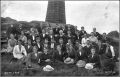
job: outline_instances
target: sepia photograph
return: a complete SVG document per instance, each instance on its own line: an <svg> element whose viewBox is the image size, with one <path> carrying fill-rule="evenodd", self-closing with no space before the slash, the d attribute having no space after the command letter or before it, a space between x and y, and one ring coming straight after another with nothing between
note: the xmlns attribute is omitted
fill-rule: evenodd
<svg viewBox="0 0 120 77"><path fill-rule="evenodd" d="M120 38L119 37L120 34L119 29L119 0L62 0L1 0L1 14L0 37L0 43L1 41L0 50L0 76L38 76L111 76L115 76L119 77L119 64L120 59L119 52L120 52L119 47Z"/></svg>

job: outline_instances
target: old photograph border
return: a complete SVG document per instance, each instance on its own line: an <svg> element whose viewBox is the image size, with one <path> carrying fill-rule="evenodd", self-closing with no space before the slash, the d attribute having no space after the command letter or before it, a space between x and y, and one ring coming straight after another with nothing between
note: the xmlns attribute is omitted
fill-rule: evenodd
<svg viewBox="0 0 120 77"><path fill-rule="evenodd" d="M119 0L66 0L66 1L119 1ZM1 0L1 1L48 1L48 0ZM120 61L119 61L119 76L114 76L114 77L120 77ZM0 54L0 74L1 74L1 54ZM30 76L15 76L15 77L30 77ZM2 77L13 77L13 76L2 76ZM0 24L0 33L1 33L1 24ZM32 77L40 77L40 76L32 76ZM119 52L120 52L120 45L119 45ZM119 26L119 32L120 32L120 26ZM1 49L1 43L0 43L0 49ZM46 76L41 76L41 77L46 77ZM77 76L72 76L72 77L77 77ZM64 77L68 77L68 76L64 76ZM93 76L89 76L89 77L93 77ZM1 42L1 39L0 39L0 42ZM119 44L120 44L120 41L119 41ZM120 56L120 53L119 53L119 56ZM53 77L53 76L50 76L50 77ZM58 76L58 77L61 77L61 76ZM87 77L87 76L84 76L84 77ZM106 77L106 76L103 76L103 77ZM97 77L96 75L95 77ZM120 40L120 37L119 37ZM120 17L119 18L120 19ZM1 19L0 20L1 21ZM120 24L120 22L119 23ZM120 6L119 7L120 7ZM120 13L119 13L120 14ZM69 76L70 77L70 76Z"/></svg>

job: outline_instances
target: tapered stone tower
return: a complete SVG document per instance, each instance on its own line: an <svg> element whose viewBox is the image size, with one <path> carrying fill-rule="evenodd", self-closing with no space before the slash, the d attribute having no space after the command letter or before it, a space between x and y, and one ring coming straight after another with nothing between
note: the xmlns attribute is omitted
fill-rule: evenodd
<svg viewBox="0 0 120 77"><path fill-rule="evenodd" d="M63 0L49 0L48 3L47 11L46 20L44 21L54 23L59 23L66 24L66 20L65 11L65 1Z"/></svg>

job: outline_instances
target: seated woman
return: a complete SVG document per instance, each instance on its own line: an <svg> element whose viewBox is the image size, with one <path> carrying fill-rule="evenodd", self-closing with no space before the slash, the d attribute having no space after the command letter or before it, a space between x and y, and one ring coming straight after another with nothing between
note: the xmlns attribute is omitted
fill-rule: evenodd
<svg viewBox="0 0 120 77"><path fill-rule="evenodd" d="M43 50L43 52L40 57L41 63L40 64L42 65L51 64L53 58L53 54L50 50L49 47L44 47Z"/></svg>
<svg viewBox="0 0 120 77"><path fill-rule="evenodd" d="M65 58L64 62L69 64L70 62L70 64L73 63L74 63L75 55L76 53L72 43L71 44L71 40L69 39L67 44L66 45L66 49ZM71 61L69 62L67 61L68 59L70 60L71 59ZM69 59L69 58L70 58L70 59Z"/></svg>
<svg viewBox="0 0 120 77"><path fill-rule="evenodd" d="M38 47L36 46L33 47L33 52L28 55L28 63L27 61L28 66L30 66L34 68L39 68L40 66L39 67L40 59L40 55L42 55L38 53Z"/></svg>
<svg viewBox="0 0 120 77"><path fill-rule="evenodd" d="M14 35L12 34L10 34L10 40L9 38L8 43L7 52L12 52L15 45L16 45L17 41L14 37Z"/></svg>
<svg viewBox="0 0 120 77"><path fill-rule="evenodd" d="M54 50L54 54L53 57L55 62L60 62L60 63L64 61L64 56L65 56L62 50L61 51L61 46L59 45L57 45L57 47L55 51Z"/></svg>
<svg viewBox="0 0 120 77"><path fill-rule="evenodd" d="M25 44L25 48L27 53L28 54L33 52L33 47L31 43L31 39L28 39L27 44Z"/></svg>
<svg viewBox="0 0 120 77"><path fill-rule="evenodd" d="M84 34L84 36L81 41L82 46L85 47L87 45L87 41L88 39L87 34Z"/></svg>
<svg viewBox="0 0 120 77"><path fill-rule="evenodd" d="M96 49L95 48L91 48L91 54L88 56L87 63L91 63L93 66L93 68L99 67L100 61L99 55L96 53Z"/></svg>
<svg viewBox="0 0 120 77"><path fill-rule="evenodd" d="M115 54L114 47L110 44L111 43L107 41L106 44L106 46L105 44L102 50L101 49L102 55L101 54L102 62L102 63L104 71L110 71L114 72L115 64L115 60L114 62L116 55Z"/></svg>
<svg viewBox="0 0 120 77"><path fill-rule="evenodd" d="M84 51L82 46L80 45L79 44L79 49L77 51L76 56L75 60L76 58L76 62L80 60L82 60L86 62L88 57L87 53L85 52L87 51Z"/></svg>
<svg viewBox="0 0 120 77"><path fill-rule="evenodd" d="M23 44L26 44L27 42L27 37L25 36L23 31L21 31L21 34L19 39L22 40Z"/></svg>
<svg viewBox="0 0 120 77"><path fill-rule="evenodd" d="M22 61L22 63L26 60L27 54L25 47L21 44L22 42L22 40L18 40L18 45L15 46L13 50L13 54L14 58L18 59L19 61L20 59L20 64Z"/></svg>
<svg viewBox="0 0 120 77"><path fill-rule="evenodd" d="M96 38L93 32L91 32L91 36L89 38L90 41L97 44L98 42L97 36Z"/></svg>

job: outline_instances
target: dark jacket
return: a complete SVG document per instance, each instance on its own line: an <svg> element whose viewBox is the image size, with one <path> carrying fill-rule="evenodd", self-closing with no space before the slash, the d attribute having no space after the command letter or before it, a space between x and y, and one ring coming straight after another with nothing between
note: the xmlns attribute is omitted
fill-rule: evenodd
<svg viewBox="0 0 120 77"><path fill-rule="evenodd" d="M75 57L76 61L81 60L87 61L88 56L87 55L85 51L83 50L79 51L79 49L76 53L76 59ZM81 51L81 55L80 53Z"/></svg>
<svg viewBox="0 0 120 77"><path fill-rule="evenodd" d="M34 52L33 51L33 46L31 44L29 48L28 49L28 45L25 45L25 47L27 54Z"/></svg>
<svg viewBox="0 0 120 77"><path fill-rule="evenodd" d="M94 54L93 58L91 53L88 57L87 62L88 63L95 63L94 67L99 67L100 63L100 59L98 54Z"/></svg>

